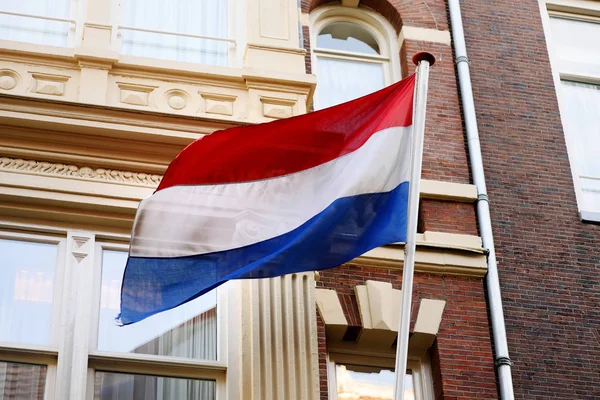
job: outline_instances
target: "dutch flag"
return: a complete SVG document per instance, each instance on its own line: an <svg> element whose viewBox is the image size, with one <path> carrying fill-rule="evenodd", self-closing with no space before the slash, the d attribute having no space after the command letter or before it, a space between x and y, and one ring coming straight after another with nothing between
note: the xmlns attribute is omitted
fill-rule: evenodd
<svg viewBox="0 0 600 400"><path fill-rule="evenodd" d="M137 212L132 232L130 250L122 284L120 324L127 325L190 301L231 279L263 278L336 267L376 247L406 240L406 228L414 86L414 75L373 94L328 109L265 124L233 128L211 134L190 144L171 163L155 193L142 201Z"/></svg>

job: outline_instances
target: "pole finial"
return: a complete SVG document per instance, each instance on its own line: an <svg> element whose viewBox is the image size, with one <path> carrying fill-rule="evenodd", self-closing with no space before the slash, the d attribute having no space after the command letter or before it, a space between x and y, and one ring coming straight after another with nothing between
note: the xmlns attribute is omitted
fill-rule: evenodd
<svg viewBox="0 0 600 400"><path fill-rule="evenodd" d="M418 66L419 62L424 60L429 62L430 66L434 65L436 60L433 54L432 54L428 52L418 52L413 55L412 60L414 64Z"/></svg>

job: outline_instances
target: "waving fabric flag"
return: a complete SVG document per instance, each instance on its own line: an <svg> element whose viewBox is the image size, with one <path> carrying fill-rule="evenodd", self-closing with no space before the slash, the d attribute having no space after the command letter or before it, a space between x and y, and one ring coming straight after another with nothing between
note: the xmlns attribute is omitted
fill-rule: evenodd
<svg viewBox="0 0 600 400"><path fill-rule="evenodd" d="M126 325L192 300L231 279L262 278L335 267L379 246L405 240L413 101L414 75L404 80L365 97L327 109L271 123L233 128L211 134L190 144L171 163L156 192L140 204L133 227L130 250L122 286L120 323Z"/></svg>

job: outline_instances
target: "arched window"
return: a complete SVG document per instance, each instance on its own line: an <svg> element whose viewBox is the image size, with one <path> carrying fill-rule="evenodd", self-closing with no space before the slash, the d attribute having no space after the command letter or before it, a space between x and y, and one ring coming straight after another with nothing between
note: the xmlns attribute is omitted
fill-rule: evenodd
<svg viewBox="0 0 600 400"><path fill-rule="evenodd" d="M364 9L350 9L338 6L324 6L311 12L311 33L313 73L317 75L317 88L314 99L314 109L321 109L345 102L378 90L400 79L399 53L395 31L389 23L377 13Z"/></svg>

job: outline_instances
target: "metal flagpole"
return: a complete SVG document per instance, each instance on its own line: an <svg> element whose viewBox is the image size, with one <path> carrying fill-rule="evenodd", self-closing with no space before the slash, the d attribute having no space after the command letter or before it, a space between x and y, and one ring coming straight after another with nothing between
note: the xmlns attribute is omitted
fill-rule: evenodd
<svg viewBox="0 0 600 400"><path fill-rule="evenodd" d="M413 111L413 128L411 152L411 170L409 192L407 230L402 285L402 296L396 355L395 373L394 400L404 400L405 373L407 365L408 346L414 270L419 201L419 191L422 163L427 94L429 71L429 67L435 63L435 58L431 53L420 52L413 55L413 61L417 66L415 92Z"/></svg>

